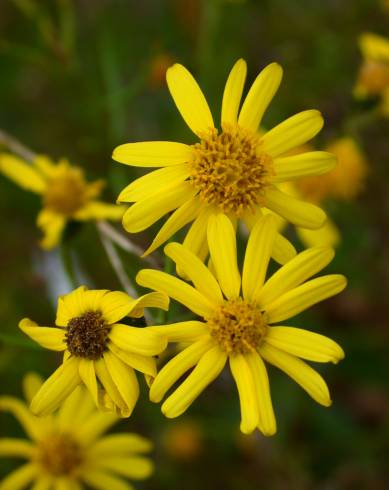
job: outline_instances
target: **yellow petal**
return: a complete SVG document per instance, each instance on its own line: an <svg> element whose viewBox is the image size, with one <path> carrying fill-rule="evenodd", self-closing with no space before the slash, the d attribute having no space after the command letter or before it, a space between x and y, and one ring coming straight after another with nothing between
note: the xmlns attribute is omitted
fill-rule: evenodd
<svg viewBox="0 0 389 490"><path fill-rule="evenodd" d="M204 132L214 127L213 118L206 100L199 86L189 71L183 66L179 64L175 64L167 70L166 77L169 90L174 101L183 118L189 127L195 134L199 136Z"/></svg>
<svg viewBox="0 0 389 490"><path fill-rule="evenodd" d="M218 304L223 302L223 297L218 283L206 265L194 254L179 243L169 243L164 249L165 254L173 260L180 269L189 279L197 290L207 298L210 302Z"/></svg>
<svg viewBox="0 0 389 490"><path fill-rule="evenodd" d="M134 490L134 487L126 481L121 478L114 476L111 472L107 472L102 470L98 470L93 468L89 470L82 473L82 477L85 482L91 487L96 490Z"/></svg>
<svg viewBox="0 0 389 490"><path fill-rule="evenodd" d="M153 377L157 376L156 375L156 363L155 358L138 354L121 349L111 342L108 345L109 350L127 365L131 367L136 370Z"/></svg>
<svg viewBox="0 0 389 490"><path fill-rule="evenodd" d="M260 302L261 306L265 307L286 292L298 286L324 268L331 262L334 256L334 250L328 247L318 247L305 250L299 254L289 262L274 273L267 281L259 293L257 298Z"/></svg>
<svg viewBox="0 0 389 490"><path fill-rule="evenodd" d="M292 317L313 305L321 301L337 294L345 288L347 283L344 276L335 274L316 278L305 283L285 293L265 308L270 323L276 323Z"/></svg>
<svg viewBox="0 0 389 490"><path fill-rule="evenodd" d="M313 204L299 200L281 191L275 187L271 187L266 190L265 198L267 207L287 220L297 226L314 229L320 228L324 223L326 219L326 214L322 209Z"/></svg>
<svg viewBox="0 0 389 490"><path fill-rule="evenodd" d="M261 149L274 158L285 153L294 148L305 143L311 139L322 129L324 122L321 113L316 110L306 110L295 115L287 119L266 133L262 138L263 145Z"/></svg>
<svg viewBox="0 0 389 490"><path fill-rule="evenodd" d="M237 120L237 116L240 104L245 81L247 72L247 65L244 59L239 59L234 65L230 73L226 83L223 96L221 116L221 126L225 123L236 124Z"/></svg>
<svg viewBox="0 0 389 490"><path fill-rule="evenodd" d="M56 351L63 351L66 349L65 336L65 330L53 327L43 327L39 326L34 322L27 318L23 318L19 323L19 328L27 335L42 346L48 349Z"/></svg>
<svg viewBox="0 0 389 490"><path fill-rule="evenodd" d="M359 43L362 54L367 59L378 61L389 62L389 43L388 39L382 36L372 33L366 32L361 35L359 39Z"/></svg>
<svg viewBox="0 0 389 490"><path fill-rule="evenodd" d="M102 458L99 458L97 462L100 467L122 476L137 480L142 480L147 478L154 472L154 466L151 460L144 457L136 456L127 456L121 455L113 457L111 456L106 456Z"/></svg>
<svg viewBox="0 0 389 490"><path fill-rule="evenodd" d="M94 368L94 364L93 360L83 358L79 360L79 375L82 381L89 391L97 407L98 405L98 389L95 370Z"/></svg>
<svg viewBox="0 0 389 490"><path fill-rule="evenodd" d="M100 358L94 362L96 374L107 395L99 399L100 409L108 412L112 412L119 415L121 417L126 417L130 416L131 412L121 395L109 371L108 371L106 363L104 359Z"/></svg>
<svg viewBox="0 0 389 490"><path fill-rule="evenodd" d="M42 385L43 381L42 377L34 372L28 372L23 378L23 393L25 398L28 403L30 403L35 394L36 394Z"/></svg>
<svg viewBox="0 0 389 490"><path fill-rule="evenodd" d="M277 427L272 403L269 382L267 371L263 361L257 352L251 352L245 356L246 361L250 369L254 381L254 385L256 393L259 416L259 422L258 427L265 436L270 436L276 434Z"/></svg>
<svg viewBox="0 0 389 490"><path fill-rule="evenodd" d="M99 411L94 410L85 422L78 429L78 435L85 445L89 445L97 439L113 425L119 421L119 418L115 414Z"/></svg>
<svg viewBox="0 0 389 490"><path fill-rule="evenodd" d="M282 77L282 67L276 63L271 63L260 72L250 89L243 104L238 121L239 125L256 132L263 117L263 115L279 87Z"/></svg>
<svg viewBox="0 0 389 490"><path fill-rule="evenodd" d="M250 234L246 249L242 277L242 287L243 295L246 300L251 301L257 296L257 291L261 289L264 282L276 234L276 223L274 219L271 215L266 215L255 225Z"/></svg>
<svg viewBox="0 0 389 490"><path fill-rule="evenodd" d="M331 401L327 385L322 377L314 370L304 362L299 359L276 348L264 342L261 346L259 350L260 355L268 362L282 370L304 389L315 401L324 406L330 406L332 402Z"/></svg>
<svg viewBox="0 0 389 490"><path fill-rule="evenodd" d="M21 159L11 154L1 153L0 156L0 172L22 188L26 190L41 194L46 190L46 181L34 167Z"/></svg>
<svg viewBox="0 0 389 490"><path fill-rule="evenodd" d="M152 356L160 354L166 347L168 341L163 336L151 331L148 329L119 324L115 324L112 328L109 334L110 340L118 347L126 351L145 356Z"/></svg>
<svg viewBox="0 0 389 490"><path fill-rule="evenodd" d="M42 230L44 236L40 242L40 246L45 250L51 250L59 244L61 240L62 234L66 224L66 217L53 212L48 209L43 209L39 214L37 218L37 223L38 227Z"/></svg>
<svg viewBox="0 0 389 490"><path fill-rule="evenodd" d="M30 459L34 455L35 447L31 442L22 439L10 438L5 438L3 436L0 440L0 456L13 456Z"/></svg>
<svg viewBox="0 0 389 490"><path fill-rule="evenodd" d="M136 282L140 285L152 289L166 293L170 297L184 305L195 313L203 317L208 317L213 313L214 307L210 301L194 288L183 281L166 273L150 269L142 269L136 277Z"/></svg>
<svg viewBox="0 0 389 490"><path fill-rule="evenodd" d="M168 361L158 373L151 386L149 395L152 402L160 402L167 392L180 377L197 364L204 354L214 347L214 343L209 336L206 336L185 349Z"/></svg>
<svg viewBox="0 0 389 490"><path fill-rule="evenodd" d="M336 157L332 153L321 151L315 151L274 159L274 167L275 175L272 181L276 183L294 180L304 177L323 174L335 168L336 164Z"/></svg>
<svg viewBox="0 0 389 490"><path fill-rule="evenodd" d="M171 324L154 326L147 327L148 330L151 330L167 338L169 343L174 342L193 342L199 340L200 338L209 334L209 329L206 323L198 321L187 321L185 322L180 322Z"/></svg>
<svg viewBox="0 0 389 490"><path fill-rule="evenodd" d="M78 297L80 307L77 309L84 312L91 311L101 311L101 303L103 298L110 290L88 290L85 288L83 293L81 289L81 293Z"/></svg>
<svg viewBox="0 0 389 490"><path fill-rule="evenodd" d="M196 196L188 200L174 211L165 222L157 234L149 247L142 256L143 257L147 256L174 235L178 231L188 223L194 220L199 214L203 206L203 205L197 196Z"/></svg>
<svg viewBox="0 0 389 490"><path fill-rule="evenodd" d="M209 249L213 265L215 269L218 281L223 292L229 299L238 297L240 290L241 280L237 262L236 238L234 228L230 220L222 213L217 215L212 215L209 219L207 233Z"/></svg>
<svg viewBox="0 0 389 490"><path fill-rule="evenodd" d="M151 452L153 445L150 440L137 434L131 433L121 433L119 434L111 434L102 438L97 441L90 450L93 455L102 455L111 456L116 454L119 455L127 454L144 453Z"/></svg>
<svg viewBox="0 0 389 490"><path fill-rule="evenodd" d="M163 189L169 188L181 183L190 175L189 165L181 164L159 169L149 173L135 180L122 190L117 199L118 202L135 202L150 197Z"/></svg>
<svg viewBox="0 0 389 490"><path fill-rule="evenodd" d="M257 395L253 375L244 355L239 354L229 356L230 368L238 390L240 403L241 421L240 429L243 433L248 434L252 433L256 428L259 422L259 413L257 401Z"/></svg>
<svg viewBox="0 0 389 490"><path fill-rule="evenodd" d="M98 201L91 201L73 215L73 219L82 221L93 220L110 220L117 221L121 220L125 212L125 208L116 204L111 204Z"/></svg>
<svg viewBox="0 0 389 490"><path fill-rule="evenodd" d="M127 294L123 292L119 291L108 291L101 299L100 304L100 308L104 319L108 325L112 325L129 314L132 309L134 304L134 300Z"/></svg>
<svg viewBox="0 0 389 490"><path fill-rule="evenodd" d="M169 307L169 298L166 294L159 292L152 292L144 295L133 301L131 308L128 315L135 318L141 318L144 314L144 308L158 308L167 311Z"/></svg>
<svg viewBox="0 0 389 490"><path fill-rule="evenodd" d="M165 416L169 418L174 418L184 413L193 402L211 382L217 378L223 369L227 360L227 356L218 346L210 349L201 358L192 372L173 393L166 400L162 405L161 409Z"/></svg>
<svg viewBox="0 0 389 490"><path fill-rule="evenodd" d="M306 360L317 362L330 362L337 364L340 360L344 358L344 353L342 348L335 342L329 338L319 334L302 329L283 326L277 326L275 327L270 327L266 338L266 342L279 349L288 353Z"/></svg>
<svg viewBox="0 0 389 490"><path fill-rule="evenodd" d="M0 490L22 490L36 478L40 472L39 468L36 464L32 463L28 463L23 465L17 469L8 474L0 483Z"/></svg>
<svg viewBox="0 0 389 490"><path fill-rule="evenodd" d="M340 233L335 224L328 218L322 227L316 230L312 230L301 228L296 229L298 235L300 239L306 247L327 246L334 247L338 245L341 239Z"/></svg>
<svg viewBox="0 0 389 490"><path fill-rule="evenodd" d="M194 196L196 192L195 188L188 182L183 182L176 186L159 192L152 196L139 201L132 205L125 213L123 219L123 227L130 233L136 233L144 230L153 224L169 212L179 207Z"/></svg>
<svg viewBox="0 0 389 490"><path fill-rule="evenodd" d="M192 157L192 150L190 146L178 142L162 141L150 141L148 142L140 142L124 144L119 146L114 149L112 157L115 161L133 166L144 167L161 167L181 164L186 162Z"/></svg>
<svg viewBox="0 0 389 490"><path fill-rule="evenodd" d="M7 396L2 396L0 399L0 411L6 411L11 413L16 418L23 428L26 433L31 439L35 440L39 440L42 436L43 428L40 420L35 417L29 410L25 404L19 400L15 398Z"/></svg>
<svg viewBox="0 0 389 490"><path fill-rule="evenodd" d="M78 385L73 391L64 401L55 415L55 423L58 431L66 431L73 430L76 422L79 410L84 400L85 393L85 389L82 385ZM93 365L93 361L90 361L86 359L81 359L79 360L86 360Z"/></svg>
<svg viewBox="0 0 389 490"><path fill-rule="evenodd" d="M58 299L57 314L55 323L59 326L66 327L71 319L80 316L87 311L93 297L86 295L87 290L86 286L81 286L66 295L61 295ZM97 290L99 293L99 297L103 296L107 290Z"/></svg>

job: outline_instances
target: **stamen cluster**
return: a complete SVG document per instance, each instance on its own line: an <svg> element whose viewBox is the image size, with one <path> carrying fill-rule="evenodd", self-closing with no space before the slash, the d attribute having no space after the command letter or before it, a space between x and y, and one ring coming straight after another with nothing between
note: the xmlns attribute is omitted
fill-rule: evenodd
<svg viewBox="0 0 389 490"><path fill-rule="evenodd" d="M97 311L98 312L89 311L81 316L73 318L69 321L65 339L70 353L78 357L82 357L94 360L100 359L107 348L108 336L110 329L110 327L106 325L101 313Z"/></svg>
<svg viewBox="0 0 389 490"><path fill-rule="evenodd" d="M41 441L38 448L38 454L37 458L39 463L43 466L48 473L55 476L68 475L72 474L82 463L82 452L79 444L69 435L65 433L60 434L53 434Z"/></svg>

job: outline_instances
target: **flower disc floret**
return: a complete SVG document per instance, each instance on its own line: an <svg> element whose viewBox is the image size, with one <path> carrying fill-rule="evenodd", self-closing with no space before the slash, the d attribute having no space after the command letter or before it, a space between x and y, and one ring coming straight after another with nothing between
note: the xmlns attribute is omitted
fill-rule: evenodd
<svg viewBox="0 0 389 490"><path fill-rule="evenodd" d="M107 349L108 335L110 331L110 327L106 325L101 312L89 311L82 315L71 319L68 324L68 328L65 336L67 347L70 353L76 356L94 360L101 358L103 354Z"/></svg>

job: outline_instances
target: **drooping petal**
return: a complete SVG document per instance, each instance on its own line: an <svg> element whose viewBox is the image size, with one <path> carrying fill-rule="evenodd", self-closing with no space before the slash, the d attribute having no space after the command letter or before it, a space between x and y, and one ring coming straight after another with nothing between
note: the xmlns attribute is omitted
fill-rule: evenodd
<svg viewBox="0 0 389 490"><path fill-rule="evenodd" d="M119 291L109 291L101 298L100 305L101 312L104 319L108 325L112 325L129 314L132 309L134 304L134 300L127 294L123 292Z"/></svg>
<svg viewBox="0 0 389 490"><path fill-rule="evenodd" d="M288 353L306 360L317 362L331 362L335 364L345 357L343 350L336 342L325 336L302 329L284 326L269 327L266 342L275 347Z"/></svg>
<svg viewBox="0 0 389 490"><path fill-rule="evenodd" d="M119 415L121 417L130 417L131 411L122 397L110 373L107 368L106 362L102 357L94 362L96 375L104 389L106 396L99 397L99 404L101 409L108 412L112 412Z"/></svg>
<svg viewBox="0 0 389 490"><path fill-rule="evenodd" d="M129 311L128 315L135 318L141 318L144 314L144 308L158 308L167 311L169 307L169 298L166 294L159 292L152 292L141 296L133 301L131 310Z"/></svg>
<svg viewBox="0 0 389 490"><path fill-rule="evenodd" d="M211 302L207 299L197 290L183 281L166 273L160 271L149 269L142 269L136 277L136 282L140 285L152 289L166 293L170 297L184 305L195 313L203 317L209 317L213 312L214 308Z"/></svg>
<svg viewBox="0 0 389 490"><path fill-rule="evenodd" d="M221 116L221 126L225 123L232 124L236 124L237 118L247 72L247 65L244 59L239 59L234 65L230 73L226 83L223 96Z"/></svg>
<svg viewBox="0 0 389 490"><path fill-rule="evenodd" d="M119 324L115 324L111 330L108 337L117 347L126 351L145 356L152 356L160 354L166 347L167 343L167 339L165 339L163 335L156 333L148 329Z"/></svg>
<svg viewBox="0 0 389 490"><path fill-rule="evenodd" d="M45 348L56 351L63 351L66 349L65 336L65 330L59 328L51 327L44 327L38 326L38 324L27 318L23 318L19 323L19 327L25 334Z"/></svg>
<svg viewBox="0 0 389 490"><path fill-rule="evenodd" d="M262 150L274 158L283 154L296 147L305 143L314 137L322 128L324 123L323 118L320 112L316 110L307 110L294 115L287 119L269 131L262 137Z"/></svg>
<svg viewBox="0 0 389 490"><path fill-rule="evenodd" d="M263 115L274 96L281 82L283 72L281 66L276 63L271 63L260 72L250 89L242 106L239 116L238 123L244 127L255 132L258 128L261 122Z"/></svg>
<svg viewBox="0 0 389 490"><path fill-rule="evenodd" d="M304 310L315 304L339 293L346 287L347 282L345 276L333 274L316 278L305 283L285 293L276 299L266 307L266 312L268 316L269 323L276 323L292 317Z"/></svg>
<svg viewBox="0 0 389 490"><path fill-rule="evenodd" d="M227 354L222 351L216 346L207 351L201 358L192 372L183 382L166 400L162 405L161 409L165 416L169 418L175 418L185 412L192 403L202 392L209 384L217 378L223 369L227 360Z"/></svg>
<svg viewBox="0 0 389 490"><path fill-rule="evenodd" d="M66 217L54 212L49 209L44 208L38 215L37 219L37 223L38 227L42 230L43 234L43 238L40 242L40 246L45 250L50 250L56 247L60 243L63 231L65 227L66 223Z"/></svg>
<svg viewBox="0 0 389 490"><path fill-rule="evenodd" d="M167 70L166 77L169 90L174 101L183 118L189 127L196 135L201 136L202 133L214 127L212 115L206 100L200 88L191 73L183 66L179 64L175 64Z"/></svg>
<svg viewBox="0 0 389 490"><path fill-rule="evenodd" d="M326 219L326 215L324 211L316 205L302 201L281 191L275 187L269 187L266 191L265 196L266 202L266 206L274 212L280 215L288 221L300 227L314 229L320 228L324 223Z"/></svg>
<svg viewBox="0 0 389 490"><path fill-rule="evenodd" d="M26 190L41 194L45 191L47 185L45 180L39 172L31 165L19 158L11 154L5 153L0 153L0 172L19 186Z"/></svg>
<svg viewBox="0 0 389 490"><path fill-rule="evenodd" d="M174 342L193 342L199 340L200 338L209 334L209 329L206 323L198 321L186 321L171 324L154 326L147 327L148 330L151 330L167 338L169 343Z"/></svg>
<svg viewBox="0 0 389 490"><path fill-rule="evenodd" d="M275 183L290 181L309 176L323 174L335 168L337 162L335 155L324 151L316 151L312 152L307 152L296 155L279 158L274 159L274 167L275 175L272 180Z"/></svg>
<svg viewBox="0 0 389 490"><path fill-rule="evenodd" d="M191 147L182 143L166 141L150 141L148 142L140 142L123 144L114 149L112 157L115 161L133 166L146 167L162 167L186 163L191 158L192 152Z"/></svg>
<svg viewBox="0 0 389 490"><path fill-rule="evenodd" d="M282 370L304 389L315 401L324 406L330 406L332 402L331 401L327 385L322 377L314 370L304 362L296 357L286 353L264 342L259 349L260 354L266 361Z"/></svg>
<svg viewBox="0 0 389 490"><path fill-rule="evenodd" d="M79 360L79 374L82 381L87 388L91 395L97 407L98 405L98 388L93 360L83 358Z"/></svg>
<svg viewBox="0 0 389 490"><path fill-rule="evenodd" d="M8 474L0 483L0 490L21 490L31 483L39 473L39 468L36 464L32 463L28 463L23 465L17 469Z"/></svg>
<svg viewBox="0 0 389 490"><path fill-rule="evenodd" d="M157 376L156 375L156 362L154 357L146 356L132 352L125 350L121 349L111 342L108 345L109 350L127 365L131 367L136 370L153 377Z"/></svg>
<svg viewBox="0 0 389 490"><path fill-rule="evenodd" d="M234 228L230 220L223 214L213 215L209 218L207 231L208 243L213 266L215 269L218 281L223 292L228 299L235 298L239 296L241 281L240 275L237 263L236 236Z"/></svg>

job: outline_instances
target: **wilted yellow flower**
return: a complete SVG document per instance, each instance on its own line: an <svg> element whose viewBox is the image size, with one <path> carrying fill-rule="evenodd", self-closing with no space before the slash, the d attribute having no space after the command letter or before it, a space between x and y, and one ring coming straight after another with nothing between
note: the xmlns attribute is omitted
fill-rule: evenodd
<svg viewBox="0 0 389 490"><path fill-rule="evenodd" d="M117 323L126 316L137 318L143 316L144 307L168 308L169 300L165 293L153 292L135 299L122 292L114 292L106 290L88 290L84 285L70 293L59 298L55 327L39 326L31 320L26 318L19 323L21 330L42 346L51 350L64 352L63 363L47 380L34 397L31 403L31 411L37 415L46 415L56 410L62 402L78 385L83 383L91 393L96 406L102 409L115 412L124 417L130 416L139 396L139 387L134 369L153 377L156 372L154 356L163 351L167 343L164 337L147 329Z"/></svg>
<svg viewBox="0 0 389 490"><path fill-rule="evenodd" d="M181 415L207 386L220 374L228 360L239 393L241 413L241 431L250 434L257 428L267 436L276 433L276 423L271 400L268 378L264 360L278 367L295 380L318 403L329 407L331 401L327 386L322 377L301 359L317 362L337 362L345 356L341 347L327 337L301 329L285 326L284 321L311 306L342 291L347 283L343 275L329 275L307 280L328 264L335 255L330 247L311 248L299 254L276 272L267 281L265 278L276 232L275 219L269 215L257 221L249 237L241 276L237 263L236 237L234 228L226 216L220 214L210 218L208 226L208 242L214 273L194 254L178 243L167 244L164 252L182 269L194 286L161 271L141 270L136 278L139 284L164 292L194 312L201 320L181 322L167 325L149 327L151 331L160 332L168 337L169 342L189 342L189 346L171 359L158 373L150 388L150 400L160 402L169 389L188 371L194 368L186 378L163 403L162 411L169 419Z"/></svg>
<svg viewBox="0 0 389 490"><path fill-rule="evenodd" d="M206 229L209 219L215 213L222 212L235 223L242 219L250 229L262 215L264 210L269 209L296 225L308 228L318 228L324 223L326 216L320 208L284 194L278 187L279 183L298 179L304 176L322 174L335 166L335 158L327 152L313 152L287 157L289 151L314 137L324 125L321 114L315 110L304 111L291 117L264 134L259 134L257 130L265 112L280 84L282 76L282 68L276 63L269 64L258 76L251 87L239 111L247 69L245 61L241 59L234 66L228 78L224 91L221 118L221 131L216 129L212 115L202 91L189 71L180 64L173 65L167 72L167 82L172 97L184 120L199 139L197 143L190 145L176 142L162 141L143 142L124 144L114 149L113 158L121 163L142 167L163 167L136 180L126 187L118 197L118 201L135 203L124 213L123 226L128 232L135 233L146 229L169 212L174 211L162 227L146 252L152 252L186 224L193 222L184 241L186 247L204 259L207 253ZM279 262L285 262L295 255L294 247L279 234L275 241L273 256Z"/></svg>
<svg viewBox="0 0 389 490"><path fill-rule="evenodd" d="M47 156L37 156L33 163L29 164L18 157L8 153L0 153L0 172L24 189L42 195L42 209L37 218L37 225L43 232L44 236L41 242L42 248L49 250L58 245L67 222L71 220L81 221L106 219L119 220L123 215L123 209L119 206L102 202L97 199L104 185L104 181L100 180L89 183L85 180L84 174L81 168L70 165L68 161L62 158L56 165Z"/></svg>
<svg viewBox="0 0 389 490"><path fill-rule="evenodd" d="M5 396L0 397L0 410L11 412L19 421L30 440L18 438L0 438L0 456L16 457L28 460L22 466L8 475L0 484L0 490L21 490L27 487L36 490L81 490L85 488L119 490L132 489L126 478L141 480L149 477L153 471L153 462L144 455L152 449L150 440L133 433L120 433L104 436L105 432L120 419L114 415L97 411L89 394L84 388L78 387L65 401L58 412L51 416L38 418L30 413L25 403L17 398ZM43 382L36 374L28 374L24 380L24 390L28 403Z"/></svg>

